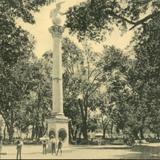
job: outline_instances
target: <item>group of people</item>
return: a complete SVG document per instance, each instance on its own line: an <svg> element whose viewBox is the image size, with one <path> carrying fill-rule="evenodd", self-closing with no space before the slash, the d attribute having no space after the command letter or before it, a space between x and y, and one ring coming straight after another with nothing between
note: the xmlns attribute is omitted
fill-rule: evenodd
<svg viewBox="0 0 160 160"><path fill-rule="evenodd" d="M52 136L48 142L48 140L44 140L42 141L43 149L43 154L47 154L47 149L48 145L50 145L51 153L52 154L58 155L59 151L62 155L62 140L60 137L57 145L56 140L54 136ZM23 142L20 138L16 143L16 147L17 151L16 159L21 159L21 154L22 150ZM56 149L57 146L57 151Z"/></svg>
<svg viewBox="0 0 160 160"><path fill-rule="evenodd" d="M51 150L51 154L53 154L58 155L59 151L62 155L62 148L63 142L62 144L62 140L60 137L58 143L56 143L56 138L53 136L52 135L49 141L48 140L44 140L42 141L43 149L43 154L47 154L47 146L50 145ZM16 145L17 152L16 157L16 159L21 159L23 142L22 139L18 139L20 140L17 140ZM0 157L1 159L2 144L2 139L0 136Z"/></svg>
<svg viewBox="0 0 160 160"><path fill-rule="evenodd" d="M42 141L43 149L43 154L46 154L47 152L47 146L50 145L51 149L51 153L57 155L58 155L59 151L62 155L62 144L63 146L62 140L60 137L57 145L56 140L57 139L53 136L52 135L49 141L48 140L44 140ZM57 151L56 149L57 147Z"/></svg>

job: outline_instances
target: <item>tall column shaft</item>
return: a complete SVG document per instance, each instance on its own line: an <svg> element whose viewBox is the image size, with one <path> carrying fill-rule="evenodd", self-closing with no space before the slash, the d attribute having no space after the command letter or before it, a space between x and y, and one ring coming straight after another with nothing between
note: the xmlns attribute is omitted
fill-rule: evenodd
<svg viewBox="0 0 160 160"><path fill-rule="evenodd" d="M52 26L50 30L51 34L52 32L53 40L53 70L52 91L52 111L54 114L58 114L63 115L63 89L62 82L63 84L62 77L62 47L61 43L62 37L63 30L62 32L62 27L58 26Z"/></svg>

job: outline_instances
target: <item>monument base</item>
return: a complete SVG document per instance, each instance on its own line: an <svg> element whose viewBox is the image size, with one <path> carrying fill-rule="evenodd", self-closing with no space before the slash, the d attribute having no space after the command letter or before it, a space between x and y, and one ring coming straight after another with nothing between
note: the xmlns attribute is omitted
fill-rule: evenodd
<svg viewBox="0 0 160 160"><path fill-rule="evenodd" d="M57 115L52 115L48 120L47 118L46 122L48 126L48 130L47 132L49 137L54 136L56 140L57 145L59 140L61 137L62 142L63 140L63 145L64 147L69 145L69 136L68 125L69 119L62 114L55 114Z"/></svg>

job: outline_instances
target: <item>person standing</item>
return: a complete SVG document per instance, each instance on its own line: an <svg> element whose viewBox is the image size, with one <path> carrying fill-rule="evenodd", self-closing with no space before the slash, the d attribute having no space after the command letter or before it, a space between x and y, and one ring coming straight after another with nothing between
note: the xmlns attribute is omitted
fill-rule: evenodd
<svg viewBox="0 0 160 160"><path fill-rule="evenodd" d="M22 150L23 142L22 140L18 140L17 143L17 148L16 146L17 152L17 160L20 159L21 159L21 154Z"/></svg>
<svg viewBox="0 0 160 160"><path fill-rule="evenodd" d="M62 147L63 145L62 140L63 139L59 138L58 147L56 155L58 155L58 154L60 150L61 156L62 154Z"/></svg>
<svg viewBox="0 0 160 160"><path fill-rule="evenodd" d="M52 136L50 140L51 144L51 151L52 155L54 153L56 153L56 140L54 136Z"/></svg>
<svg viewBox="0 0 160 160"><path fill-rule="evenodd" d="M47 140L43 140L42 142L43 148L43 154L46 154L47 153L46 149L47 145Z"/></svg>

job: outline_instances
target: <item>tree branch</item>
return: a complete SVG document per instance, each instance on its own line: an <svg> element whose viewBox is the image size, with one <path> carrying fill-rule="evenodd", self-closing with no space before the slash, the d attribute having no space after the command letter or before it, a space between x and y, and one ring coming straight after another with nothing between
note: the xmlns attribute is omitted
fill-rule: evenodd
<svg viewBox="0 0 160 160"><path fill-rule="evenodd" d="M122 16L118 15L111 11L107 11L106 13L111 15L112 16L123 20L130 24L135 25L135 22L132 21Z"/></svg>
<svg viewBox="0 0 160 160"><path fill-rule="evenodd" d="M90 88L90 93L88 95L89 98L100 86L98 85L96 86L95 87L95 88L91 90Z"/></svg>
<svg viewBox="0 0 160 160"><path fill-rule="evenodd" d="M137 26L141 24L143 24L148 20L152 18L156 15L160 13L160 11L156 12L153 12L155 13L149 14L149 15L134 23L134 27L133 25L129 30L131 30Z"/></svg>
<svg viewBox="0 0 160 160"><path fill-rule="evenodd" d="M130 20L120 15L115 14L114 12L110 11L109 12L107 11L106 13L111 15L112 16L120 19L127 22L128 23L132 25L134 25L128 30L131 30L137 26L141 24L143 24L148 20L152 18L156 15L160 13L160 11L156 11L141 19L136 22Z"/></svg>

